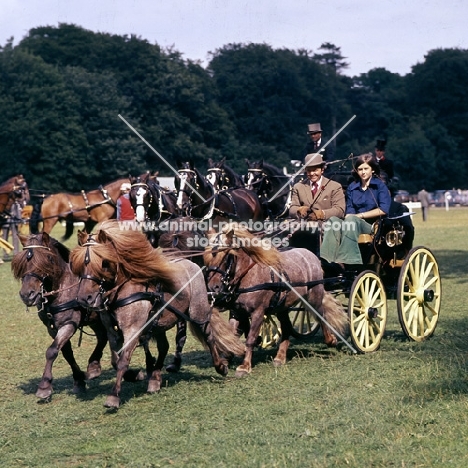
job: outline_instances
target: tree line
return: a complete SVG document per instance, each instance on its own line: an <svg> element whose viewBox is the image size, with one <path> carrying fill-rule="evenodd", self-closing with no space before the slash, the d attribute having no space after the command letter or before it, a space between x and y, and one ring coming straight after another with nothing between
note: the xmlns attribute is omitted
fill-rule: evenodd
<svg viewBox="0 0 468 468"><path fill-rule="evenodd" d="M424 186L429 190L459 188L468 189L468 95L465 91L468 77L468 49L433 49L403 77L380 67L351 78L342 73L348 64L336 44L324 43L315 53L308 50L274 49L266 44L228 44L212 53L207 66L184 58L182 53L174 49L164 49L140 37L92 32L72 24L61 24L57 27L36 27L14 47L12 38L0 50L0 159L3 180L16 173L24 174L31 187L49 192L88 189L129 174L139 174L150 168L165 176L173 175L151 148L128 127L123 119L139 132L148 143L173 166L180 160L191 158L203 172L209 158L220 160L223 156L238 173L246 173L246 160L263 160L291 170L291 160L299 159L307 140L307 123L320 122L327 140L355 115L355 119L333 140L335 159L345 159L351 154L373 151L377 139L387 139L387 156L393 160L400 188L415 192Z"/></svg>

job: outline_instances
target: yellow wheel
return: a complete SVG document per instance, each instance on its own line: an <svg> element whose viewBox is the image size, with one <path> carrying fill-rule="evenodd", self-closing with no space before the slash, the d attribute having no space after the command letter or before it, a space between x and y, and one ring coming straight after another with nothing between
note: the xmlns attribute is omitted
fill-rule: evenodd
<svg viewBox="0 0 468 468"><path fill-rule="evenodd" d="M296 305L289 310L289 316L292 326L292 335L297 338L306 338L315 335L320 327L320 323L317 319L314 313L309 309L306 306L301 300Z"/></svg>
<svg viewBox="0 0 468 468"><path fill-rule="evenodd" d="M422 341L433 335L439 316L441 297L441 281L437 261L429 249L422 247L415 247L408 254L401 268L397 290L397 307L399 320L403 330L407 337L415 341Z"/></svg>
<svg viewBox="0 0 468 468"><path fill-rule="evenodd" d="M348 308L350 332L351 338L357 350L362 353L374 351L379 348L385 329L387 317L387 302L385 290L381 280L373 271L367 270L357 276L353 283L350 291Z"/></svg>
<svg viewBox="0 0 468 468"><path fill-rule="evenodd" d="M264 320L260 329L259 336L261 338L261 342L257 345L264 349L275 346L279 343L281 336L281 330L280 325L275 316L269 315L265 315Z"/></svg>

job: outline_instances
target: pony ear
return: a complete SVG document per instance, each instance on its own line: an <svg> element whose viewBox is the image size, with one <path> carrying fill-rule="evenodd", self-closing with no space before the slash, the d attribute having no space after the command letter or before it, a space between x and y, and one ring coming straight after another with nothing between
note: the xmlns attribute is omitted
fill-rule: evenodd
<svg viewBox="0 0 468 468"><path fill-rule="evenodd" d="M223 157L220 162L220 164L225 164L226 158L227 157Z"/></svg>
<svg viewBox="0 0 468 468"><path fill-rule="evenodd" d="M146 184L150 178L151 175L150 172L147 172L143 178L141 179L143 183L145 183Z"/></svg>
<svg viewBox="0 0 468 468"><path fill-rule="evenodd" d="M245 159L245 163L246 163L248 168L250 168L250 161L247 159Z"/></svg>
<svg viewBox="0 0 468 468"><path fill-rule="evenodd" d="M26 245L28 241L28 236L27 236L23 234L19 234L18 236L20 241L24 248L25 246L26 248Z"/></svg>
<svg viewBox="0 0 468 468"><path fill-rule="evenodd" d="M42 232L42 244L45 246L49 246L50 242L50 237L48 233L44 232Z"/></svg>
<svg viewBox="0 0 468 468"><path fill-rule="evenodd" d="M210 158L208 158L208 168L212 168L214 165L214 163L212 159Z"/></svg>
<svg viewBox="0 0 468 468"><path fill-rule="evenodd" d="M100 243L104 243L108 241L108 237L106 232L102 229L101 228L98 232L97 237L98 242Z"/></svg>
<svg viewBox="0 0 468 468"><path fill-rule="evenodd" d="M82 230L78 230L77 235L78 241L78 245L81 246L85 243L88 237L88 232L87 234L86 230L80 231Z"/></svg>

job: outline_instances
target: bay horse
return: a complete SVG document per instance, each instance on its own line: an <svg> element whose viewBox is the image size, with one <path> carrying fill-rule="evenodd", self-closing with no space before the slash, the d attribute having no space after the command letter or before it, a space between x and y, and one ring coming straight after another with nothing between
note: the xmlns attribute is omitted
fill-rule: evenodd
<svg viewBox="0 0 468 468"><path fill-rule="evenodd" d="M183 259L172 263L158 250L153 248L141 231L121 230L117 222L110 220L102 223L95 234L79 233L79 245L71 252L72 271L82 278L77 298L84 306L101 310L101 317L106 326L111 346L114 352L119 353L115 385L105 401L105 407L117 409L120 405L120 393L123 372L127 369L133 352L139 341L147 345L151 336L157 340L158 356L155 360L147 352L146 365L148 380L147 392L152 393L161 390L161 371L169 346L165 332L175 326L178 320L187 320L193 334L204 346L209 348L216 371L223 376L229 371L226 356L243 355L245 348L226 322L221 319L218 311L209 307L205 283L201 269L191 261Z"/></svg>
<svg viewBox="0 0 468 468"><path fill-rule="evenodd" d="M204 259L207 270L206 278L209 292L213 296L215 306L232 311L239 321L243 322L250 317L250 329L247 334L246 351L243 363L236 369L236 376L241 377L251 373L253 348L256 344L265 315L272 314L276 315L281 325L281 337L278 350L273 362L277 366L285 364L292 326L287 312L301 298L315 309L321 322L325 343L329 346L336 346L337 339L324 321L339 333L343 331L347 322L346 314L333 296L324 289L321 262L313 253L305 249L294 249L280 251L273 247L269 239L260 239L242 227L236 227L234 222L232 226L225 226L222 232L210 235L210 245L205 252Z"/></svg>
<svg viewBox="0 0 468 468"><path fill-rule="evenodd" d="M216 192L236 188L244 188L245 185L242 177L238 174L229 166L225 162L225 158L218 162L216 162L209 158L206 178L213 186Z"/></svg>
<svg viewBox="0 0 468 468"><path fill-rule="evenodd" d="M66 221L66 231L62 239L63 241L69 239L73 233L74 227L73 223L81 221L85 223L85 229L92 230L97 223L111 218L115 217L117 200L121 193L120 190L122 183L129 182L129 178L121 178L98 188L87 192L83 190L79 193L68 193L64 192L50 195L42 199L35 205L30 221L30 227L31 233L38 233L38 223L43 220L43 232L50 233L57 222L64 220Z"/></svg>
<svg viewBox="0 0 468 468"><path fill-rule="evenodd" d="M53 341L46 351L46 365L36 393L37 397L46 400L50 398L53 391L52 383L53 379L52 370L53 365L60 351L70 366L74 379L73 392L78 393L86 389L86 380L98 377L101 372L100 360L107 342L107 332L97 314L81 308L76 300L79 280L70 270L69 257L69 249L44 232L39 234L27 236L19 236L24 249L13 257L11 264L12 273L17 280L21 280L21 288L19 294L23 302L27 307L36 306L38 310L38 316L45 326ZM70 338L85 325L89 325L97 337L97 344L89 359L86 373L81 370L75 359Z"/></svg>
<svg viewBox="0 0 468 468"><path fill-rule="evenodd" d="M246 159L247 168L246 183L247 188L256 192L261 202L264 218L271 220L287 217L289 213L289 207L291 202L293 181L277 167L262 160L251 162Z"/></svg>

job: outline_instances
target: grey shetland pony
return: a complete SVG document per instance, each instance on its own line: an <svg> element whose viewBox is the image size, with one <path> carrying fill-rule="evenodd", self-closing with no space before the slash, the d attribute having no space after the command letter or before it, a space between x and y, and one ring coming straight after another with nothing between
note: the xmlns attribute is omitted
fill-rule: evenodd
<svg viewBox="0 0 468 468"><path fill-rule="evenodd" d="M243 356L245 348L226 322L222 320L217 311L209 306L204 278L200 268L189 260L170 261L158 250L154 250L144 234L138 231L122 231L116 221L105 221L95 234L79 233L79 245L70 253L73 272L82 278L77 297L79 302L87 307L101 310L101 317L107 328L111 348L119 353L116 382L105 403L105 407L116 408L120 407L120 392L123 373L127 369L133 352L139 342L147 344L151 337L156 339L158 351L157 359L150 359L147 354L146 365L148 380L147 392L152 393L160 390L162 381L161 372L169 346L165 331L175 326L179 320L187 320L194 336L210 350L216 372L225 376L228 371L228 359L234 355Z"/></svg>
<svg viewBox="0 0 468 468"><path fill-rule="evenodd" d="M292 327L287 311L303 297L338 333L342 333L347 323L346 314L332 295L324 290L323 277L320 260L311 252L305 249L292 249L281 252L274 248L268 239L261 239L233 223L226 226L221 233L210 235L210 245L206 250L204 258L207 269L207 284L217 306L223 309L230 309L241 323L250 317L250 329L247 335L245 361L236 369L236 376L244 376L250 373L253 349L256 344L265 314L275 314L281 325L281 338L274 364L278 366L285 363ZM337 338L322 321L322 327L325 343L330 346L337 345Z"/></svg>
<svg viewBox="0 0 468 468"><path fill-rule="evenodd" d="M26 306L37 306L39 317L46 327L53 341L46 351L46 365L36 393L37 397L46 400L50 398L53 391L52 382L53 378L52 368L60 350L72 369L74 383L73 392L77 393L85 390L86 386L85 381L99 376L101 372L100 362L104 348L107 343L107 333L97 314L93 313L88 314L85 309L81 308L76 301L76 295L78 288L78 279L71 271L69 265L69 249L44 232L40 234L20 237L24 250L15 255L12 261L11 266L14 277L21 281L20 297ZM97 338L97 344L89 359L86 373L81 370L75 359L70 340L78 328L89 324Z"/></svg>

